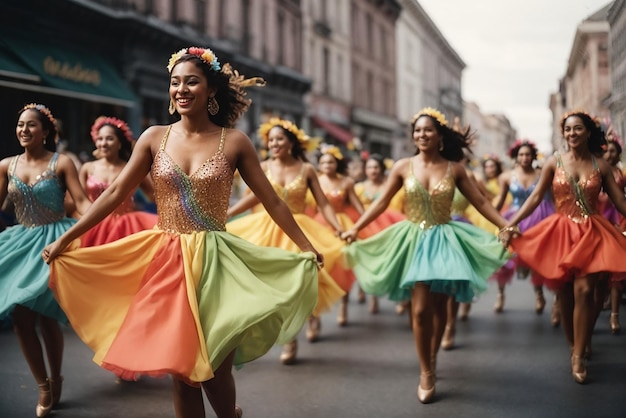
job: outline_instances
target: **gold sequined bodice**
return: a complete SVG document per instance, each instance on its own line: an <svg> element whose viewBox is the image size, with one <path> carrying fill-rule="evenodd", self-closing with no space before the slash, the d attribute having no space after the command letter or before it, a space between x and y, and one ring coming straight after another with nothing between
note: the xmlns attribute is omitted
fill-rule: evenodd
<svg viewBox="0 0 626 418"><path fill-rule="evenodd" d="M306 205L306 197L308 186L304 177L304 163L299 173L290 183L283 186L275 182L272 177L270 168L268 167L266 171L266 175L277 194L285 202L292 213L297 214L304 213Z"/></svg>
<svg viewBox="0 0 626 418"><path fill-rule="evenodd" d="M452 175L451 166L449 163L446 173L432 191L426 190L422 184L418 181L413 172L412 157L409 166L409 174L405 180L404 185L406 196L406 213L408 220L418 224L423 229L428 229L435 225L446 223L450 221L451 204L454 196L455 186L454 178Z"/></svg>
<svg viewBox="0 0 626 418"><path fill-rule="evenodd" d="M164 148L171 129L171 124L165 134L159 150L154 159L151 172L154 184L155 198L158 214L158 228L173 233L189 233L197 231L224 231L233 177L233 171L223 151L226 130L222 129L218 151L208 159L192 174L188 175L174 162Z"/></svg>
<svg viewBox="0 0 626 418"><path fill-rule="evenodd" d="M598 204L598 198L602 185L602 177L596 162L595 157L593 157L593 169L590 175L583 181L576 182L570 174L564 169L562 160L560 154L557 158L557 166L552 183L555 205L557 213L565 214L572 220L579 223L585 221L589 215L596 213L596 208Z"/></svg>

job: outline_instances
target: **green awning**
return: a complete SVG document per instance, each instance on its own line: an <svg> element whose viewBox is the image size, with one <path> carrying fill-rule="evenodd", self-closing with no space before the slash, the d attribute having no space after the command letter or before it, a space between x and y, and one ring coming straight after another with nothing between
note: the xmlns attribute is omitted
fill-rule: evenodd
<svg viewBox="0 0 626 418"><path fill-rule="evenodd" d="M90 101L101 102L129 107L133 107L137 98L128 85L111 63L93 51L77 48L72 45L60 46L41 38L34 41L10 35L0 34L0 85L77 98Z"/></svg>

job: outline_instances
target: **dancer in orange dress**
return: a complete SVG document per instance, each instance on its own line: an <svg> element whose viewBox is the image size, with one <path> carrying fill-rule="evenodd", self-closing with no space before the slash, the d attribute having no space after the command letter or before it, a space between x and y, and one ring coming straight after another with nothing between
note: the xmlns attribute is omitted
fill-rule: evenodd
<svg viewBox="0 0 626 418"><path fill-rule="evenodd" d="M626 273L626 238L597 211L598 197L603 188L620 213L626 216L626 199L622 191L616 183L610 165L599 156L606 144L605 134L590 116L581 110L564 114L560 124L562 134L568 146L568 151L551 157L543 167L540 179L533 192L499 235L501 240L506 244L519 233L518 223L529 215L541 202L551 186L555 202L556 212L511 241L512 247L523 262L546 278L546 285L557 290L561 311L561 322L570 348L572 376L577 383L585 383L587 376L584 355L593 328L594 289L601 276L607 273Z"/></svg>
<svg viewBox="0 0 626 418"><path fill-rule="evenodd" d="M79 176L82 185L92 201L96 200L116 178L126 164L131 154L133 139L132 133L127 124L122 120L112 117L101 116L97 118L91 128L91 136L96 148L97 160L85 163L80 169ZM133 197L135 191L132 191L117 209L103 220L84 234L81 238L81 245L87 247L97 245L101 245L140 231L153 228L157 223L157 216L149 213L136 210ZM148 197L153 200L153 187L150 178L146 177L141 184L141 188Z"/></svg>
<svg viewBox="0 0 626 418"><path fill-rule="evenodd" d="M235 406L236 394L232 368L262 356L275 344L291 340L300 330L317 302L317 266L323 259L294 221L286 205L276 194L260 168L256 151L247 135L233 127L249 105L244 88L257 80L246 80L227 64L222 66L209 48L189 47L172 54L168 64L169 79L170 113L178 112L180 120L170 125L149 127L138 139L128 164L73 228L43 250L42 256L51 266L51 286L80 338L96 353L93 361L128 381L141 375L158 376L171 375L173 379L174 407L178 418L205 417L202 386L218 418L241 418L242 410ZM280 225L304 253L298 254L277 249L256 246L227 232L224 226L235 169L239 171L244 180ZM150 172L153 179L159 220L157 228L139 232L102 246L78 248L75 240L117 208Z"/></svg>
<svg viewBox="0 0 626 418"><path fill-rule="evenodd" d="M325 266L318 272L318 303L308 322L306 337L311 342L318 341L321 327L320 314L330 309L352 286L354 277L349 270L343 267L341 250L346 244L335 235L343 230L337 219L334 211L320 187L315 167L308 161L305 151L313 152L318 144L293 122L278 118L271 118L260 126L259 135L269 149L272 157L261 163L262 168L277 194L285 201L295 220L316 248L324 248ZM274 247L297 252L296 243L274 222L266 211L260 211L229 221L226 227L228 231L256 245L267 247ZM306 197L310 189L318 209L337 233L333 233L304 212L307 205ZM243 212L257 204L260 197L250 193L228 209L227 216L231 217ZM297 355L297 339L295 338L284 346L280 358L281 363L288 365L295 363Z"/></svg>
<svg viewBox="0 0 626 418"><path fill-rule="evenodd" d="M324 144L320 147L321 154L318 160L318 169L319 173L318 178L321 188L334 211L342 230L347 230L351 228L354 223L364 211L363 205L355 193L354 182L351 177L346 175L347 169L347 165L342 153L338 147ZM350 289L346 289L346 294L342 297L338 313L337 320L338 326L343 326L347 325L348 317L348 302ZM326 220L322 213L317 212L313 218L324 225L332 231L336 231Z"/></svg>

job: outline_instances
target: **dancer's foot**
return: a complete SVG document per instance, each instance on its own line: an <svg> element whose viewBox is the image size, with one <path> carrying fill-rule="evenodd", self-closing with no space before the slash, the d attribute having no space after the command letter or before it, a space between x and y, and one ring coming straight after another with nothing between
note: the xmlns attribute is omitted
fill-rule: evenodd
<svg viewBox="0 0 626 418"><path fill-rule="evenodd" d="M417 390L417 397L421 403L425 404L430 402L434 396L435 392L435 375L432 371L428 371L430 372L421 373L420 377L420 381Z"/></svg>
<svg viewBox="0 0 626 418"><path fill-rule="evenodd" d="M290 365L294 363L297 355L297 340L294 340L283 346L283 350L280 356L280 360L282 364L286 365Z"/></svg>
<svg viewBox="0 0 626 418"><path fill-rule="evenodd" d="M454 347L455 329L453 326L446 326L445 329L441 344L441 348L444 350L449 350L453 348Z"/></svg>
<svg viewBox="0 0 626 418"><path fill-rule="evenodd" d="M372 314L376 314L379 312L378 297L372 295L370 298L369 311Z"/></svg>
<svg viewBox="0 0 626 418"><path fill-rule="evenodd" d="M316 342L319 338L321 327L320 317L311 316L308 321L306 333L306 337L309 342Z"/></svg>
<svg viewBox="0 0 626 418"><path fill-rule="evenodd" d="M581 356L576 355L572 355L571 359L572 375L574 379L577 383L582 384L586 381L587 376L587 372L585 367L584 360Z"/></svg>
<svg viewBox="0 0 626 418"><path fill-rule="evenodd" d="M546 302L542 291L540 290L539 290L535 292L536 294L536 299L535 310L538 315L542 314L544 310Z"/></svg>
<svg viewBox="0 0 626 418"><path fill-rule="evenodd" d="M53 402L50 387L50 383L47 378L45 383L38 384L39 392L39 397L38 402L36 406L36 416L40 418L48 415L52 408Z"/></svg>
<svg viewBox="0 0 626 418"><path fill-rule="evenodd" d="M504 293L499 293L497 296L496 302L494 306L494 312L497 313L501 313L503 312L505 297Z"/></svg>
<svg viewBox="0 0 626 418"><path fill-rule="evenodd" d="M619 334L621 330L620 322L619 321L619 313L611 313L610 316L610 325L611 333L614 335Z"/></svg>

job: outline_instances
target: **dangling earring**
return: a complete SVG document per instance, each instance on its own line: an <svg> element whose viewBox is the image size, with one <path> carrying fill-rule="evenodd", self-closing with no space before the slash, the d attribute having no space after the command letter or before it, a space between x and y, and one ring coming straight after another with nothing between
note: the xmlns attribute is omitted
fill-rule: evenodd
<svg viewBox="0 0 626 418"><path fill-rule="evenodd" d="M174 114L176 109L174 103L171 98L170 101L168 109L169 114L172 115Z"/></svg>
<svg viewBox="0 0 626 418"><path fill-rule="evenodd" d="M220 108L219 105L219 104L215 98L216 97L211 97L209 100L207 108L208 108L208 112L213 116L214 116L218 113Z"/></svg>
<svg viewBox="0 0 626 418"><path fill-rule="evenodd" d="M442 141L441 139L439 146L439 150L440 152L443 151L444 147L443 139Z"/></svg>
<svg viewBox="0 0 626 418"><path fill-rule="evenodd" d="M45 137L44 136L43 143L45 146L47 142Z"/></svg>

